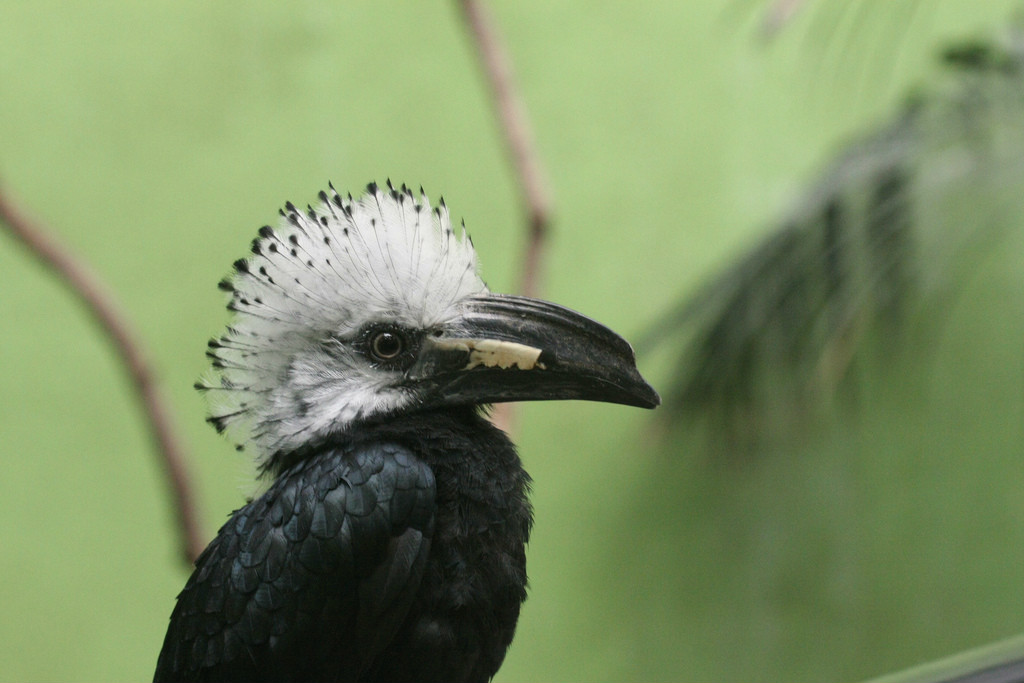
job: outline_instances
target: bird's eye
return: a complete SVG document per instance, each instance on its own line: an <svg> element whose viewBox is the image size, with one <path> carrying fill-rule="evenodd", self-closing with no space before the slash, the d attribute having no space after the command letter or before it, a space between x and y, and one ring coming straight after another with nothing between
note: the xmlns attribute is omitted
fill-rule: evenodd
<svg viewBox="0 0 1024 683"><path fill-rule="evenodd" d="M379 367L389 370L403 370L415 363L421 334L416 331L391 323L383 322L381 323L372 323L363 329L359 337L358 348L365 357Z"/></svg>
<svg viewBox="0 0 1024 683"><path fill-rule="evenodd" d="M390 330L382 330L373 334L370 340L370 349L373 356L379 360L385 361L394 359L404 352L406 346L405 339L400 333Z"/></svg>

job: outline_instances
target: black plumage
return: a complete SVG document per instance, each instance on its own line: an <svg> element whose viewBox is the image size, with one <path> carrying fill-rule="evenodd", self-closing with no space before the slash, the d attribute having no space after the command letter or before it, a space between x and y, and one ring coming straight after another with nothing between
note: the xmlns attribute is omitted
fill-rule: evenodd
<svg viewBox="0 0 1024 683"><path fill-rule="evenodd" d="M529 480L509 439L469 407L425 412L362 427L356 434L339 437L296 455L266 493L234 513L196 563L198 567L179 597L156 671L156 681L187 680L487 680L497 671L511 642L526 589L525 549L533 519L527 496Z"/></svg>

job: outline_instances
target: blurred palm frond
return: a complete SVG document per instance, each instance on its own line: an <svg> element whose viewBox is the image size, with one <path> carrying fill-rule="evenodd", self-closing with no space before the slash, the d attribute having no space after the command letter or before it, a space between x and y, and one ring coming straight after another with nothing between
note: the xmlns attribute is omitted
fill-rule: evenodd
<svg viewBox="0 0 1024 683"><path fill-rule="evenodd" d="M845 149L767 236L658 321L637 346L642 354L669 345L679 355L666 397L664 417L679 423L685 417L703 419L732 448L778 434L793 435L854 395L851 369L865 359L886 360L920 346L941 320L944 307L975 269L979 259L1024 226L1024 25L1016 25L995 38L962 43L943 50L943 83L910 96L898 115Z"/></svg>

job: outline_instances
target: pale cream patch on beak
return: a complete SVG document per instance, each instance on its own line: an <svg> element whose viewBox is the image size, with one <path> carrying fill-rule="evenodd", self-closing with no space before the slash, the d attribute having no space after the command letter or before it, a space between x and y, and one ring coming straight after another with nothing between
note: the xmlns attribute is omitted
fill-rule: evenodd
<svg viewBox="0 0 1024 683"><path fill-rule="evenodd" d="M539 360L542 350L527 345L511 342L488 339L447 339L439 344L450 349L469 352L469 362L464 369L469 370L479 366L504 369L518 368L522 370L547 369Z"/></svg>

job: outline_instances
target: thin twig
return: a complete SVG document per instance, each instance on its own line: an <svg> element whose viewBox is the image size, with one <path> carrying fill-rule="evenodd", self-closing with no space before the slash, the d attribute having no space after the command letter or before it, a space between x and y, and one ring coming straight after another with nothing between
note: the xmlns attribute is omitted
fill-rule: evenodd
<svg viewBox="0 0 1024 683"><path fill-rule="evenodd" d="M476 46L480 63L492 93L494 107L504 136L507 152L518 179L521 197L527 219L527 237L523 258L519 292L526 296L537 296L540 291L543 272L542 262L551 213L551 198L523 103L513 77L510 59L501 41L493 20L483 3L478 0L459 0L462 12ZM516 415L515 404L499 404L492 415L492 421L507 432L515 432Z"/></svg>
<svg viewBox="0 0 1024 683"><path fill-rule="evenodd" d="M45 265L57 275L80 300L112 344L116 353L126 368L148 419L150 433L162 461L175 505L180 530L183 555L190 565L202 550L204 543L199 527L190 476L185 465L185 457L169 411L135 333L112 294L82 260L75 256L39 223L28 218L0 187L0 222Z"/></svg>
<svg viewBox="0 0 1024 683"><path fill-rule="evenodd" d="M494 106L501 126L510 160L518 178L522 200L527 216L527 240L519 291L526 296L535 296L539 291L542 274L541 261L544 249L543 244L550 223L551 199L524 106L515 83L509 58L487 8L477 0L459 0L462 11L475 43L482 68L492 92Z"/></svg>

